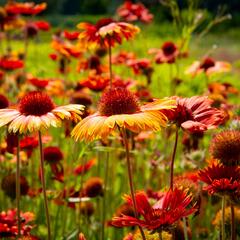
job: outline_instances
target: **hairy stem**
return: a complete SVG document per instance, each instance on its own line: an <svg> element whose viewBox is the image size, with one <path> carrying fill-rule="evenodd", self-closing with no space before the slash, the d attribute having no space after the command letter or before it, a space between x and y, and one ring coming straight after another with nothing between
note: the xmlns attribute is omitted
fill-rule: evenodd
<svg viewBox="0 0 240 240"><path fill-rule="evenodd" d="M17 229L18 227L17 239L21 237L21 224L20 207L20 199L21 195L20 186L20 143L19 136L17 136L17 155L16 172L16 196L17 214Z"/></svg>

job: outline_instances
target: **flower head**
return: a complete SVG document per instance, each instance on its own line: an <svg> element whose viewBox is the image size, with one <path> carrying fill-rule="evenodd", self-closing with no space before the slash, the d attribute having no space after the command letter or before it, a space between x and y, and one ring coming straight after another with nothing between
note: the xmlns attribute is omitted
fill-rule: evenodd
<svg viewBox="0 0 240 240"><path fill-rule="evenodd" d="M0 214L0 238L13 238L17 237L18 233L17 222L17 211L14 209L13 211L12 209L7 211L2 211ZM31 224L31 223L34 219L34 214L30 212L24 212L26 213L21 213L21 220L22 218L21 225L21 235L24 237L31 237L30 232L33 227Z"/></svg>
<svg viewBox="0 0 240 240"><path fill-rule="evenodd" d="M200 132L215 128L223 122L224 116L223 112L215 108L211 107L212 100L211 100L206 97L195 96L190 98L177 98L177 108L170 114L169 119L175 122L179 127L192 133L195 132Z"/></svg>
<svg viewBox="0 0 240 240"><path fill-rule="evenodd" d="M195 76L203 72L207 74L208 75L210 75L214 73L228 72L231 70L231 66L229 62L216 61L213 59L208 57L208 58L203 59L200 63L200 61L196 61L186 70L186 74L191 74L189 75Z"/></svg>
<svg viewBox="0 0 240 240"><path fill-rule="evenodd" d="M217 193L221 195L228 195L240 190L240 168L235 166L225 166L217 162L218 163L214 162L212 164L204 169L199 171L199 179L208 185L205 189L206 190L211 194Z"/></svg>
<svg viewBox="0 0 240 240"><path fill-rule="evenodd" d="M57 163L63 159L63 154L61 150L57 147L50 146L45 148L44 148L43 152L44 160L50 164L54 164Z"/></svg>
<svg viewBox="0 0 240 240"><path fill-rule="evenodd" d="M175 62L176 58L179 57L179 52L178 48L173 42L169 41L167 42L165 42L160 49L150 49L149 52L151 54L156 54L155 57L155 62L158 64L167 63L171 64Z"/></svg>
<svg viewBox="0 0 240 240"><path fill-rule="evenodd" d="M131 24L123 22L115 22L113 19L109 18L103 18L105 19L100 19L95 25L88 23L82 23L78 24L78 28L82 30L79 35L79 39L84 39L88 42L94 44L98 44L106 46L114 46L116 42L120 44L122 43L122 39L124 38L128 40L128 39L133 38L135 34L139 32L139 28Z"/></svg>
<svg viewBox="0 0 240 240"><path fill-rule="evenodd" d="M91 198L104 195L103 194L103 180L101 178L97 177L91 177L91 178L87 180L87 181L84 185L83 191L84 195L89 197Z"/></svg>
<svg viewBox="0 0 240 240"><path fill-rule="evenodd" d="M20 133L33 132L49 128L50 126L59 127L64 119L71 119L75 121L79 119L83 109L84 109L84 106L75 104L71 104L69 105L56 107L50 97L45 93L37 91L33 91L26 94L20 101L17 109L11 108L4 109L0 109L0 127L8 125L8 131L14 133L18 132Z"/></svg>
<svg viewBox="0 0 240 240"><path fill-rule="evenodd" d="M75 31L74 32L70 32L66 30L64 32L64 37L69 40L72 41L77 40L79 36L79 32Z"/></svg>
<svg viewBox="0 0 240 240"><path fill-rule="evenodd" d="M143 218L143 220L133 217L125 215L118 217L114 217L112 220L112 224L119 227L130 226L140 226L149 230L158 231L164 230L168 230L175 226L175 225L181 218L186 217L195 212L196 210L194 207L190 206L192 198L183 191L176 188L174 190L170 190L167 192L165 192L162 198L152 206L150 204L146 194L142 191L135 193L137 211ZM129 195L124 197L128 204L133 205L133 200Z"/></svg>
<svg viewBox="0 0 240 240"><path fill-rule="evenodd" d="M46 21L37 21L33 23L38 27L39 30L45 31L49 31L50 27L51 28L50 24Z"/></svg>
<svg viewBox="0 0 240 240"><path fill-rule="evenodd" d="M133 3L130 1L126 1L117 9L117 13L122 20L129 22L140 21L144 23L151 23L153 18L153 16L145 6L141 3Z"/></svg>
<svg viewBox="0 0 240 240"><path fill-rule="evenodd" d="M90 141L101 138L105 138L113 131L118 128L125 128L131 131L136 132L151 130L155 131L160 130L162 126L166 126L167 122L167 116L163 114L163 109L173 109L175 106L175 101L169 99L157 100L151 103L141 106L140 106L136 97L129 91L125 88L114 88L108 90L104 92L100 100L98 108L98 112L94 114L87 117L74 128L72 132L72 136L77 140L84 140Z"/></svg>
<svg viewBox="0 0 240 240"><path fill-rule="evenodd" d="M39 14L41 12L46 9L47 5L46 3L36 4L32 2L28 2L24 3L15 2L6 5L6 9L7 13L12 14L13 14L34 15Z"/></svg>
<svg viewBox="0 0 240 240"><path fill-rule="evenodd" d="M216 134L211 143L210 150L211 153L214 158L219 160L219 161L225 165L233 166L240 165L240 131L238 130L227 130L217 134Z"/></svg>
<svg viewBox="0 0 240 240"><path fill-rule="evenodd" d="M8 58L4 57L0 59L0 68L6 71L10 71L15 70L21 68L23 68L24 64L23 61L15 58Z"/></svg>

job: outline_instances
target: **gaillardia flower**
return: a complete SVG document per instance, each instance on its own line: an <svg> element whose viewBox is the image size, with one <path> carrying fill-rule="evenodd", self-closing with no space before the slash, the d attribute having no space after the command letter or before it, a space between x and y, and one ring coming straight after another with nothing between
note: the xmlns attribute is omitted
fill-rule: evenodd
<svg viewBox="0 0 240 240"><path fill-rule="evenodd" d="M192 133L195 132L200 132L215 128L222 123L224 116L223 112L215 108L211 107L213 101L207 97L198 96L194 96L190 98L177 98L177 108L173 111L168 114L170 120L171 120L177 124L177 126Z"/></svg>
<svg viewBox="0 0 240 240"><path fill-rule="evenodd" d="M85 118L85 119L76 125L72 132L72 136L74 137L76 141L86 139L84 140L90 141L101 138L105 138L113 131L118 128L125 128L131 131L136 132L152 130L156 131L160 130L161 126L166 126L168 120L166 115L164 115L162 111L168 109L173 109L175 106L175 101L170 99L156 100L154 102L141 106L139 105L138 100L132 93L125 88L113 88L104 92L100 100L98 108L98 112Z"/></svg>
<svg viewBox="0 0 240 240"><path fill-rule="evenodd" d="M215 135L210 146L210 151L215 159L218 159L222 164L230 166L235 166L240 165L240 131L238 130L227 130Z"/></svg>
<svg viewBox="0 0 240 240"><path fill-rule="evenodd" d="M105 19L101 19L94 25L95 24L85 23L80 23L77 27L82 30L79 35L79 39L84 39L88 42L94 44L98 44L106 46L114 46L116 42L120 44L122 43L122 39L124 38L128 40L129 39L134 37L134 35L140 31L139 28L131 24L123 22L117 22L110 18L103 18Z"/></svg>
<svg viewBox="0 0 240 240"><path fill-rule="evenodd" d="M155 62L158 64L167 63L171 64L175 62L176 58L179 56L179 52L178 48L174 43L169 41L170 42L165 42L160 49L150 49L149 52L151 54L155 54Z"/></svg>
<svg viewBox="0 0 240 240"><path fill-rule="evenodd" d="M114 217L112 220L112 225L119 227L130 226L140 226L149 230L154 231L160 232L163 230L169 230L175 227L177 223L181 218L186 217L195 212L196 210L192 205L191 207L192 198L185 192L176 188L164 193L162 198L158 201L152 206L150 204L146 194L142 191L140 191L135 194L137 208L137 212L145 219L138 219L131 216L123 215L119 217ZM133 201L130 196L126 195L124 198L128 204L133 205Z"/></svg>
<svg viewBox="0 0 240 240"><path fill-rule="evenodd" d="M200 63L200 61L196 61L187 69L185 73L190 75L195 76L199 74L204 72L206 75L210 75L214 73L216 73L229 72L231 69L231 64L227 62L217 61L216 61L213 59L208 57L208 58L203 59Z"/></svg>
<svg viewBox="0 0 240 240"><path fill-rule="evenodd" d="M208 185L204 188L210 193L208 194L212 194L216 193L222 195L229 195L234 193L238 191L240 191L240 168L236 166L225 166L222 164L218 162L213 162L212 164L204 169L199 171L199 178L200 180Z"/></svg>
<svg viewBox="0 0 240 240"><path fill-rule="evenodd" d="M67 119L71 119L75 121L80 119L80 116L84 107L83 105L71 104L63 106L56 107L52 100L46 93L35 91L28 93L22 97L18 105L17 109L12 108L0 109L0 127L8 125L8 131L15 133L19 132L20 134L22 133L40 131L40 130L49 128L51 126L56 127L61 125L62 120Z"/></svg>

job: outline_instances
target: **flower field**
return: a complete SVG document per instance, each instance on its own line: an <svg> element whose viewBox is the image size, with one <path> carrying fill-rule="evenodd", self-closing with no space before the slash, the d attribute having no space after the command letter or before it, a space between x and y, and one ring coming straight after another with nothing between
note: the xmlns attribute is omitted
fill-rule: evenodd
<svg viewBox="0 0 240 240"><path fill-rule="evenodd" d="M240 57L237 43L238 35L232 28L213 32L226 21L230 21L230 15L222 11L211 17L193 0L187 2L184 8L176 1L161 0L156 6L167 10L171 20L161 23L143 3L126 0L115 9L113 14L106 16L73 16L71 26L66 26L67 18L61 17L53 24L44 13L48 7L46 3L8 1L0 7L0 216L0 239L129 240L237 240L240 236L240 124L239 93Z"/></svg>

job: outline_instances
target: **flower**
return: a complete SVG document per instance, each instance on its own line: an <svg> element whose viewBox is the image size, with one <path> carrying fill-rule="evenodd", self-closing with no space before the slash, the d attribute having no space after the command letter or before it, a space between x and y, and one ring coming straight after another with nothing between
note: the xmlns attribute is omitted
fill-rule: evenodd
<svg viewBox="0 0 240 240"><path fill-rule="evenodd" d="M7 108L9 105L9 101L8 100L4 95L0 94L0 109Z"/></svg>
<svg viewBox="0 0 240 240"><path fill-rule="evenodd" d="M86 240L86 239L83 233L80 233L78 237L78 240Z"/></svg>
<svg viewBox="0 0 240 240"><path fill-rule="evenodd" d="M135 74L144 74L146 75L149 71L149 69L152 73L152 70L151 63L149 59L144 58L142 59L132 59L127 61L127 65L132 68Z"/></svg>
<svg viewBox="0 0 240 240"><path fill-rule="evenodd" d="M46 3L36 4L32 2L21 3L17 2L12 2L14 3L7 4L5 8L8 14L15 14L34 15L38 14L44 10L46 9L47 5Z"/></svg>
<svg viewBox="0 0 240 240"><path fill-rule="evenodd" d="M66 30L64 30L64 37L69 40L72 41L77 40L79 36L79 32L76 31L70 32Z"/></svg>
<svg viewBox="0 0 240 240"><path fill-rule="evenodd" d="M61 150L58 147L50 146L43 149L43 154L44 160L50 164L54 164L57 163L63 159L63 154Z"/></svg>
<svg viewBox="0 0 240 240"><path fill-rule="evenodd" d="M179 56L179 52L178 48L173 42L169 41L167 42L166 42L162 45L161 49L150 49L149 52L151 54L156 54L155 57L155 62L158 64L167 63L171 64L175 62L176 58Z"/></svg>
<svg viewBox="0 0 240 240"><path fill-rule="evenodd" d="M132 3L131 1L127 0L117 9L117 13L119 17L125 21L129 22L140 21L144 23L148 23L152 22L153 16L145 6L141 3Z"/></svg>
<svg viewBox="0 0 240 240"><path fill-rule="evenodd" d="M198 96L194 96L190 98L176 98L177 102L177 108L169 114L169 119L173 121L180 127L184 130L194 133L204 131L215 128L220 124L221 124L224 118L224 113L220 110L211 107L212 100L207 97Z"/></svg>
<svg viewBox="0 0 240 240"><path fill-rule="evenodd" d="M132 52L122 51L117 54L113 56L112 57L112 63L115 64L125 64L127 61L136 59L136 57L134 53Z"/></svg>
<svg viewBox="0 0 240 240"><path fill-rule="evenodd" d="M30 78L27 80L34 86L40 89L44 89L48 84L49 83L49 79L41 79L34 77Z"/></svg>
<svg viewBox="0 0 240 240"><path fill-rule="evenodd" d="M226 130L218 134L216 134L211 143L210 147L210 151L212 155L214 158L219 160L222 164L231 166L235 166L240 164L240 131L238 130Z"/></svg>
<svg viewBox="0 0 240 240"><path fill-rule="evenodd" d="M131 92L124 88L113 88L115 89L110 89L104 92L100 100L98 108L98 112L85 118L84 120L76 125L71 134L75 139L75 141L84 139L87 141L91 141L95 139L105 138L113 131L118 128L125 128L131 131L136 132L151 130L155 131L160 130L161 126L166 126L168 120L166 115L164 115L162 111L165 109L171 109L175 107L175 101L169 99L157 100L151 103L141 106L139 104L137 99Z"/></svg>
<svg viewBox="0 0 240 240"><path fill-rule="evenodd" d="M123 215L119 217L114 217L112 220L112 224L117 227L132 226L140 226L149 230L156 231L168 230L174 227L179 220L184 217L188 216L196 211L196 209L190 205L193 199L183 191L176 188L165 192L162 198L152 206L150 204L146 194L142 191L137 192L135 195L137 212L145 219L138 219L134 217ZM131 197L125 194L124 199L128 204L133 205L133 202Z"/></svg>
<svg viewBox="0 0 240 240"><path fill-rule="evenodd" d="M31 137L28 136L24 137L24 138L20 140L20 147L21 149L25 149L27 152L27 156L30 158L32 154L34 148L38 147L38 141L37 137Z"/></svg>
<svg viewBox="0 0 240 240"><path fill-rule="evenodd" d="M75 46L69 42L62 42L57 40L53 40L51 45L53 49L57 51L60 55L62 55L67 58L74 57L74 58L78 58L82 55L82 51L76 46Z"/></svg>
<svg viewBox="0 0 240 240"><path fill-rule="evenodd" d="M103 91L109 84L109 78L108 76L92 73L90 73L87 78L80 81L80 85L81 85L88 88L93 91L98 92Z"/></svg>
<svg viewBox="0 0 240 240"><path fill-rule="evenodd" d="M49 31L50 27L51 28L50 24L46 21L41 21L43 20L39 21L34 22L34 23L38 28L39 29L43 31Z"/></svg>
<svg viewBox="0 0 240 240"><path fill-rule="evenodd" d="M74 174L77 175L85 174L87 172L95 165L96 159L94 158L92 159L91 159L86 163L82 165L78 165L74 170Z"/></svg>
<svg viewBox="0 0 240 240"><path fill-rule="evenodd" d="M17 222L17 212L15 209L11 209L7 211L2 211L0 214L0 238L13 238L17 237L18 233ZM34 214L30 212L24 212L26 213L21 213L21 220L22 218L21 225L21 235L24 237L31 237L30 232L33 227L30 223L31 222L35 219Z"/></svg>
<svg viewBox="0 0 240 240"><path fill-rule="evenodd" d="M205 189L206 190L211 194L217 193L221 195L228 195L240 190L240 168L235 166L225 166L222 164L218 162L214 162L204 169L199 171L198 175L200 180L208 185Z"/></svg>
<svg viewBox="0 0 240 240"><path fill-rule="evenodd" d="M7 196L13 199L17 198L16 197L16 175L14 174L9 174L2 179L1 186L2 189ZM27 195L29 189L29 185L27 180L24 176L20 176L20 190L21 196Z"/></svg>
<svg viewBox="0 0 240 240"><path fill-rule="evenodd" d="M203 72L207 74L205 75L210 75L214 73L229 72L231 69L231 64L227 62L217 61L216 61L213 59L208 57L208 58L203 59L200 63L200 61L196 61L187 69L185 73L188 74L192 75L193 77Z"/></svg>
<svg viewBox="0 0 240 240"><path fill-rule="evenodd" d="M10 57L12 58L10 58L4 57L0 59L0 68L6 71L10 71L15 70L21 68L23 68L24 64L23 61L15 58Z"/></svg>
<svg viewBox="0 0 240 240"><path fill-rule="evenodd" d="M131 24L123 22L115 22L113 19L109 18L103 18L98 21L95 25L88 23L80 23L76 26L82 30L79 35L79 38L82 39L86 40L88 43L104 45L105 46L114 46L116 42L120 44L122 43L122 39L124 38L128 40L129 39L134 37L134 35L140 31L139 28Z"/></svg>
<svg viewBox="0 0 240 240"><path fill-rule="evenodd" d="M46 93L35 91L28 93L22 97L18 105L18 109L10 108L4 109L0 109L0 127L8 125L8 131L15 133L17 132L22 133L40 131L48 128L51 126L57 127L61 125L62 120L67 119L71 119L75 121L80 119L80 115L85 106L80 105L72 104L56 107L50 97Z"/></svg>
<svg viewBox="0 0 240 240"><path fill-rule="evenodd" d="M97 177L92 177L87 180L88 181L84 184L83 191L83 195L92 198L103 195L103 180L101 178Z"/></svg>

